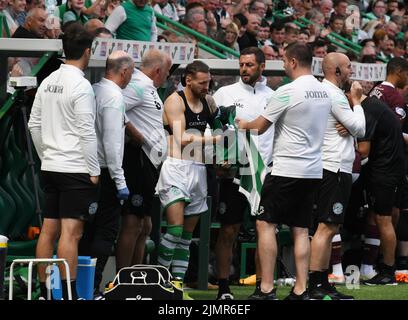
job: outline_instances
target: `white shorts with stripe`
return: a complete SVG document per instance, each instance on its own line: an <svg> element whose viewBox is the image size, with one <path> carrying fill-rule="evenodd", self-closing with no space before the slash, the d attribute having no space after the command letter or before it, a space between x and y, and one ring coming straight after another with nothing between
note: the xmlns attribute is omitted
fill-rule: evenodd
<svg viewBox="0 0 408 320"><path fill-rule="evenodd" d="M156 188L156 192L159 196L161 204L165 209L173 203L183 201L187 203L183 214L186 216L199 214L208 210L207 201L207 185L206 168L203 163L188 160L184 160L168 157L164 162L160 171L160 176Z"/></svg>

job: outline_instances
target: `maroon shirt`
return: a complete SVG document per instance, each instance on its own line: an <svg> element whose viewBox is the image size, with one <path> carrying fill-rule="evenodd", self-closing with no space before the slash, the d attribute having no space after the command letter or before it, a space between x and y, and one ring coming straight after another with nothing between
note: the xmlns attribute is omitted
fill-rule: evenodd
<svg viewBox="0 0 408 320"><path fill-rule="evenodd" d="M383 82L372 90L370 94L370 97L374 96L386 103L392 110L400 120L405 118L406 114L405 110L406 106L405 100L404 100L403 96L399 93L397 89Z"/></svg>

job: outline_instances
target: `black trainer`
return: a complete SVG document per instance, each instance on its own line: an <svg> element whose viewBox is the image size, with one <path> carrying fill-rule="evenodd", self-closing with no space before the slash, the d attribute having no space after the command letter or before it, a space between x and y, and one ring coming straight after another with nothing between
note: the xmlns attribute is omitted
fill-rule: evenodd
<svg viewBox="0 0 408 320"><path fill-rule="evenodd" d="M310 286L308 292L310 300L333 300L329 295L327 291L323 286L324 285L319 285L318 287L310 288Z"/></svg>
<svg viewBox="0 0 408 320"><path fill-rule="evenodd" d="M253 299L253 297L255 297L259 296L259 295L261 291L260 284L261 283L257 281L254 292L247 298L250 300L256 300L256 298Z"/></svg>
<svg viewBox="0 0 408 320"><path fill-rule="evenodd" d="M290 293L287 297L284 298L284 300L310 300L309 294L308 293L306 289L302 294L298 295L294 293L293 288Z"/></svg>
<svg viewBox="0 0 408 320"><path fill-rule="evenodd" d="M363 284L371 286L380 285L395 285L399 284L397 282L394 274L390 274L382 272L381 272L377 274L377 275L370 279L365 281L363 281Z"/></svg>
<svg viewBox="0 0 408 320"><path fill-rule="evenodd" d="M234 300L234 297L232 293L231 292L227 292L221 293L219 292L217 296L216 300Z"/></svg>
<svg viewBox="0 0 408 320"><path fill-rule="evenodd" d="M250 300L278 300L276 294L276 288L273 288L269 293L265 293L260 290L259 291L256 295L255 292L247 299Z"/></svg>
<svg viewBox="0 0 408 320"><path fill-rule="evenodd" d="M344 294L338 291L337 290L335 286L329 285L329 286L325 288L328 296L333 300L354 300L354 298L353 296Z"/></svg>

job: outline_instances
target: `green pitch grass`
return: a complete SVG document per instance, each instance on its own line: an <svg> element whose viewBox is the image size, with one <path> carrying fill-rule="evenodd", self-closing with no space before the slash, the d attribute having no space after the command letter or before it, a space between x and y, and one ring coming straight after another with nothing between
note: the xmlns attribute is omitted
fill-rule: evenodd
<svg viewBox="0 0 408 320"><path fill-rule="evenodd" d="M408 284L399 284L396 286L372 286L360 285L358 289L349 290L344 286L335 286L339 291L346 294L353 295L356 300L408 300ZM212 290L204 291L191 289L187 291L190 297L196 300L215 300L217 294L217 290ZM253 293L254 289L254 286L231 286L231 290L236 300L246 300L249 295ZM289 294L291 287L278 287L277 294L279 300L284 299Z"/></svg>

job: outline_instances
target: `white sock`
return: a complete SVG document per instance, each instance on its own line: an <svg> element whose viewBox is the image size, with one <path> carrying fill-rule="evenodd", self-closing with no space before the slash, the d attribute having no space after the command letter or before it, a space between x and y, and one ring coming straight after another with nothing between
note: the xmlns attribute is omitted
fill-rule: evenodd
<svg viewBox="0 0 408 320"><path fill-rule="evenodd" d="M339 264L332 265L332 269L333 271L332 273L337 276L344 276L342 265L342 263L337 263Z"/></svg>
<svg viewBox="0 0 408 320"><path fill-rule="evenodd" d="M360 269L360 273L363 275L368 275L374 273L374 270L373 265L370 265L362 264Z"/></svg>

